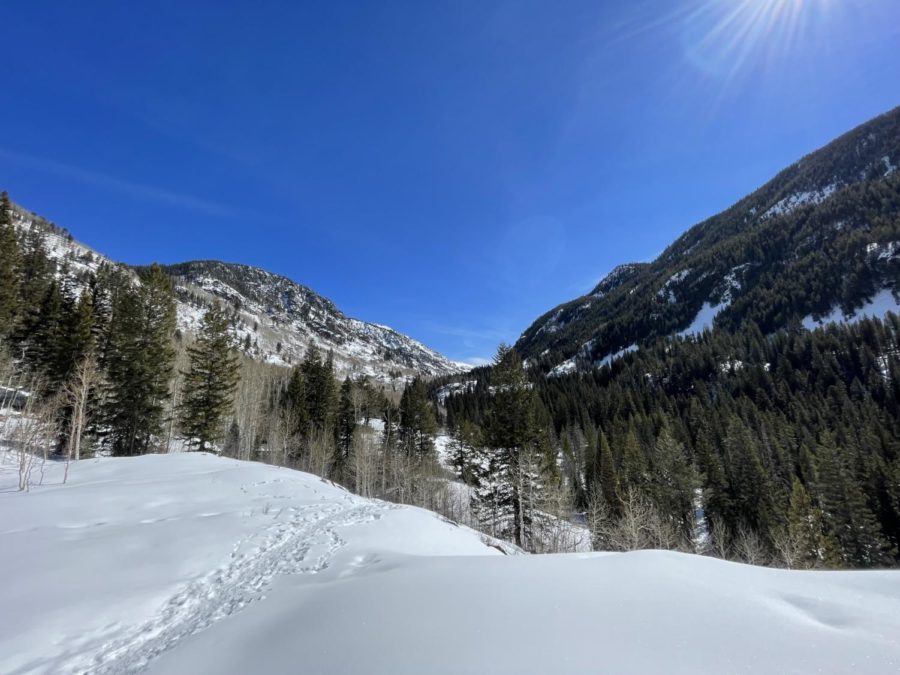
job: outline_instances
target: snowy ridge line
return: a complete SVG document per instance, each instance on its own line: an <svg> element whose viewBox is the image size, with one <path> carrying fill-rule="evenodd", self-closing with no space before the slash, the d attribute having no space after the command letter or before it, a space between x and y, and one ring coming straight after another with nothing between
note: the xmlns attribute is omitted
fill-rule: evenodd
<svg viewBox="0 0 900 675"><path fill-rule="evenodd" d="M286 522L277 522L264 532L258 545L259 534L235 544L230 561L204 576L191 582L166 602L154 617L136 627L127 636L100 646L88 663L81 659L64 668L63 673L138 673L144 671L155 657L173 648L181 641L238 612L251 603L265 598L265 590L277 574L315 574L327 568L332 557L346 542L336 533L336 528L379 520L384 511L400 507L384 503L361 503L348 493L343 500L351 506L313 504L287 508L291 518ZM275 518L281 518L282 509Z"/></svg>

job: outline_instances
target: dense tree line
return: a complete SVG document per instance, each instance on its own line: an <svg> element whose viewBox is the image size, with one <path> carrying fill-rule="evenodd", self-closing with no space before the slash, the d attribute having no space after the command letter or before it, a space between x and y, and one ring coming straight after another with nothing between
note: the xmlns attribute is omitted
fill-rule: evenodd
<svg viewBox="0 0 900 675"><path fill-rule="evenodd" d="M53 408L56 452L79 455L93 447L118 455L135 455L158 450L167 443L163 427L177 423L189 443L203 449L222 438L226 416L230 416L235 370L234 356L222 310L214 305L206 315L196 343L183 345L176 331L175 302L171 281L156 264L133 273L118 266L103 265L86 277L74 277L47 253L42 229L34 225L19 231L13 222L14 208L5 192L0 199L0 330L8 372L5 390L17 389ZM175 403L176 356L186 351L186 370L180 390L184 403Z"/></svg>
<svg viewBox="0 0 900 675"><path fill-rule="evenodd" d="M608 518L621 513L624 502L644 499L660 512L677 536L672 545L728 551L752 542L758 559L785 560L808 566L879 566L895 564L900 540L900 318L890 314L884 321L869 319L850 325L833 325L815 331L785 330L766 336L754 326L734 334L714 330L696 339L662 339L605 367L582 374L546 378L533 372L531 382L550 418L554 445L560 449L563 480L571 487L577 509L603 509ZM448 425L489 427L497 396L490 382L497 368L468 375L476 380L468 390L448 395L445 402ZM704 537L698 541L698 511L704 516Z"/></svg>

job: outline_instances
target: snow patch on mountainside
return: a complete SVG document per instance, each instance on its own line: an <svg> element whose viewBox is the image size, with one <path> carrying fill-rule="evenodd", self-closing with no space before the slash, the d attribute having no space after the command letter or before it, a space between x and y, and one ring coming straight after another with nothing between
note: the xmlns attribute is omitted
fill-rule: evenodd
<svg viewBox="0 0 900 675"><path fill-rule="evenodd" d="M594 366L600 367L609 365L614 361L620 358L626 354L637 350L639 345L633 344L606 356L596 361Z"/></svg>
<svg viewBox="0 0 900 675"><path fill-rule="evenodd" d="M685 329L677 333L678 336L685 337L696 336L701 334L707 330L711 330L716 316L729 305L725 302L713 304L708 301L705 301L691 324Z"/></svg>
<svg viewBox="0 0 900 675"><path fill-rule="evenodd" d="M787 215L804 206L811 205L816 205L822 203L836 191L839 186L835 182L818 190L797 192L787 196L780 200L766 211L763 214L761 218L765 220L772 217Z"/></svg>
<svg viewBox="0 0 900 675"><path fill-rule="evenodd" d="M879 291L860 308L849 314L845 314L839 306L834 308L826 315L819 317L809 315L803 318L802 325L809 330L813 330L831 323L856 323L866 318L882 318L889 312L900 314L900 301L888 287Z"/></svg>

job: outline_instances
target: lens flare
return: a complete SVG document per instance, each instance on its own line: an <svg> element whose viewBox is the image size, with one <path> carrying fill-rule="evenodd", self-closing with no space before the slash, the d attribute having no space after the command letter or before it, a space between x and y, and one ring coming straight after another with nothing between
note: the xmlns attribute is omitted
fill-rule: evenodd
<svg viewBox="0 0 900 675"><path fill-rule="evenodd" d="M706 73L730 79L750 65L760 65L764 67L775 67L790 51L803 45L814 30L828 20L832 12L832 0L705 0L681 16L683 48L688 61Z"/></svg>

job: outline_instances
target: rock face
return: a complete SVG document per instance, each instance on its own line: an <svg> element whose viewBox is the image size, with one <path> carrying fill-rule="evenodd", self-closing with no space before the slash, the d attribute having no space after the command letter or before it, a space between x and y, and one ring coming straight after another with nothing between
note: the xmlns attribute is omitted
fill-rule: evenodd
<svg viewBox="0 0 900 675"><path fill-rule="evenodd" d="M826 320L845 320L900 307L900 110L896 109L859 127L799 161L729 209L689 229L652 262L619 265L591 293L550 310L527 329L515 346L531 365L546 373L557 374L596 367L656 337L698 335L708 329L735 330L754 323L764 334L794 325L812 327Z"/></svg>
<svg viewBox="0 0 900 675"><path fill-rule="evenodd" d="M347 317L330 300L285 277L245 265L215 261L194 261L164 267L176 287L178 329L190 333L197 329L207 306L216 299L233 310L232 327L240 349L252 357L270 363L288 365L300 362L309 346L315 344L323 353L332 352L338 376L366 376L383 383L401 382L417 375L430 376L457 373L466 369L415 340L388 327ZM105 265L131 270L127 265L115 262L74 239L68 231L18 206L13 209L16 227L25 235L33 230L40 234L49 257L57 264L57 277L76 295L85 287L92 275Z"/></svg>
<svg viewBox="0 0 900 675"><path fill-rule="evenodd" d="M443 375L463 371L462 367L416 341L388 327L347 317L330 300L285 277L245 265L215 261L193 261L170 266L164 268L174 280L179 304L179 326L186 330L195 330L202 316L203 309L214 297L235 310L234 330L243 347L249 342L248 353L267 362L289 364L299 362L311 343L324 352L332 350L338 374L364 375L383 381L417 375Z"/></svg>

